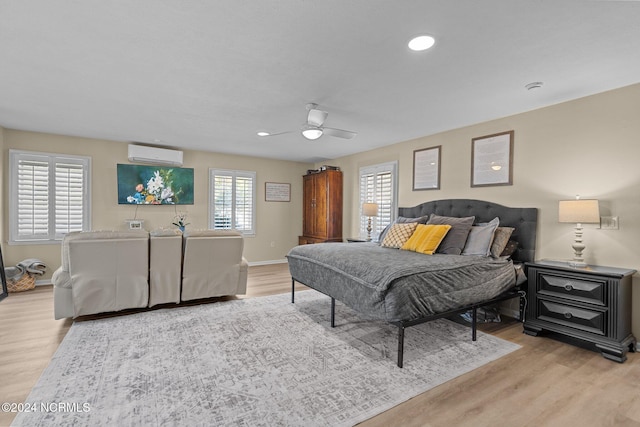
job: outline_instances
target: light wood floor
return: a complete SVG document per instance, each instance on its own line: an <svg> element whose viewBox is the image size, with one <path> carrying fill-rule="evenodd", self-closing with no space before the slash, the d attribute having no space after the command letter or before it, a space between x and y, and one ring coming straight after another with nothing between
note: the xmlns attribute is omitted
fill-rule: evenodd
<svg viewBox="0 0 640 427"><path fill-rule="evenodd" d="M362 426L536 426L640 426L640 355L633 353L623 365L606 360L597 353L544 337L531 337L522 333L522 325L514 321L507 321L500 324L481 325L480 329L521 345L522 348L500 359L437 387L363 423ZM27 292L9 295L0 305L0 402L23 402L72 324L70 320L53 320L53 300L51 286L43 286ZM286 264L250 267L247 298L289 292L291 281ZM8 426L16 414L0 412L0 426ZM297 289L304 290L303 286L297 284ZM410 340L410 328L406 336Z"/></svg>

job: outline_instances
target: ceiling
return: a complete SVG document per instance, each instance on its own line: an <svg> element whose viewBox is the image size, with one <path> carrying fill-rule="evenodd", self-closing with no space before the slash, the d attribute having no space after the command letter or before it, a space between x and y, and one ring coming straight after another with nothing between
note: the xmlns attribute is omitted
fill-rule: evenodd
<svg viewBox="0 0 640 427"><path fill-rule="evenodd" d="M464 0L315 0L204 0L187 2L176 0L99 1L0 0L0 126L14 129L300 161L318 162L537 108L640 82L640 1ZM305 104L313 102L329 113L325 126L359 132L356 138L347 140L326 135L315 141L304 140L299 131L306 120ZM435 47L423 52L411 52L406 45L411 36L427 33L435 37ZM257 131L293 132L271 137L257 137ZM538 81L545 83L540 89L527 90L524 85Z"/></svg>

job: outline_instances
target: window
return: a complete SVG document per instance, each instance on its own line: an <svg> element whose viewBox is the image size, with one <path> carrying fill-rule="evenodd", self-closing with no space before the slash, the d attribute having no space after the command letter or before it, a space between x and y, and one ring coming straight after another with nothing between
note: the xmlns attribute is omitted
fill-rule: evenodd
<svg viewBox="0 0 640 427"><path fill-rule="evenodd" d="M375 240L381 231L396 218L397 206L397 192L396 188L397 176L397 162L390 162L382 164L364 167L360 168L359 174L360 178L360 210L363 203L373 202L378 204L378 216L373 218L372 225L372 238ZM361 214L360 217L360 235L367 235L366 231L368 219Z"/></svg>
<svg viewBox="0 0 640 427"><path fill-rule="evenodd" d="M60 240L68 232L90 230L90 213L89 182L91 161L90 157L71 156L10 150L10 170L9 174L11 205L9 210L10 230L10 242L15 243L50 242Z"/></svg>
<svg viewBox="0 0 640 427"><path fill-rule="evenodd" d="M209 229L235 229L240 231L245 235L255 235L256 172L244 171L210 169L210 190Z"/></svg>

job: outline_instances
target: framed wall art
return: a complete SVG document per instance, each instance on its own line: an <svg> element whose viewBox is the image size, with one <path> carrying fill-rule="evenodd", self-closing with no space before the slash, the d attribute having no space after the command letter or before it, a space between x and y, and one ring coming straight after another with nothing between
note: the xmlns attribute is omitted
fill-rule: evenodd
<svg viewBox="0 0 640 427"><path fill-rule="evenodd" d="M291 184L287 183L265 182L265 201L278 202L290 202L290 198Z"/></svg>
<svg viewBox="0 0 640 427"><path fill-rule="evenodd" d="M472 140L471 179L471 187L512 185L513 167L513 153L514 131L508 131L500 133L474 138Z"/></svg>
<svg viewBox="0 0 640 427"><path fill-rule="evenodd" d="M440 189L440 168L441 146L427 148L413 151L413 190L435 190Z"/></svg>
<svg viewBox="0 0 640 427"><path fill-rule="evenodd" d="M117 164L118 204L154 205L167 204L173 205L184 204L194 204L194 168L188 168L124 164Z"/></svg>

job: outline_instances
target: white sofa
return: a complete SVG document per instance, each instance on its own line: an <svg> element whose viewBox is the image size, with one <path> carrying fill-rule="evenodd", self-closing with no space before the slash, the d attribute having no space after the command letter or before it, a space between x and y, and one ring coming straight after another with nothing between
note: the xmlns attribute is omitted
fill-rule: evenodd
<svg viewBox="0 0 640 427"><path fill-rule="evenodd" d="M62 244L62 266L51 276L54 287L54 315L56 319L135 308L139 308L148 306L149 288L148 284L149 264L149 233L142 231L92 231L90 232L74 232L66 235Z"/></svg>
<svg viewBox="0 0 640 427"><path fill-rule="evenodd" d="M149 308L159 304L174 303L180 303L182 255L182 234L177 230L165 230L167 231L151 232L150 239L149 284Z"/></svg>
<svg viewBox="0 0 640 427"><path fill-rule="evenodd" d="M181 297L183 301L227 295L246 294L248 266L246 259L242 256L244 240L240 232L233 230L205 230L201 231L185 231L183 238L183 253L182 290Z"/></svg>
<svg viewBox="0 0 640 427"><path fill-rule="evenodd" d="M246 293L248 263L242 255L244 239L240 232L207 230L178 234L172 232L150 233L143 231L98 231L69 233L62 241L62 266L51 276L54 287L54 315L56 319L123 310L218 296L242 294Z"/></svg>

